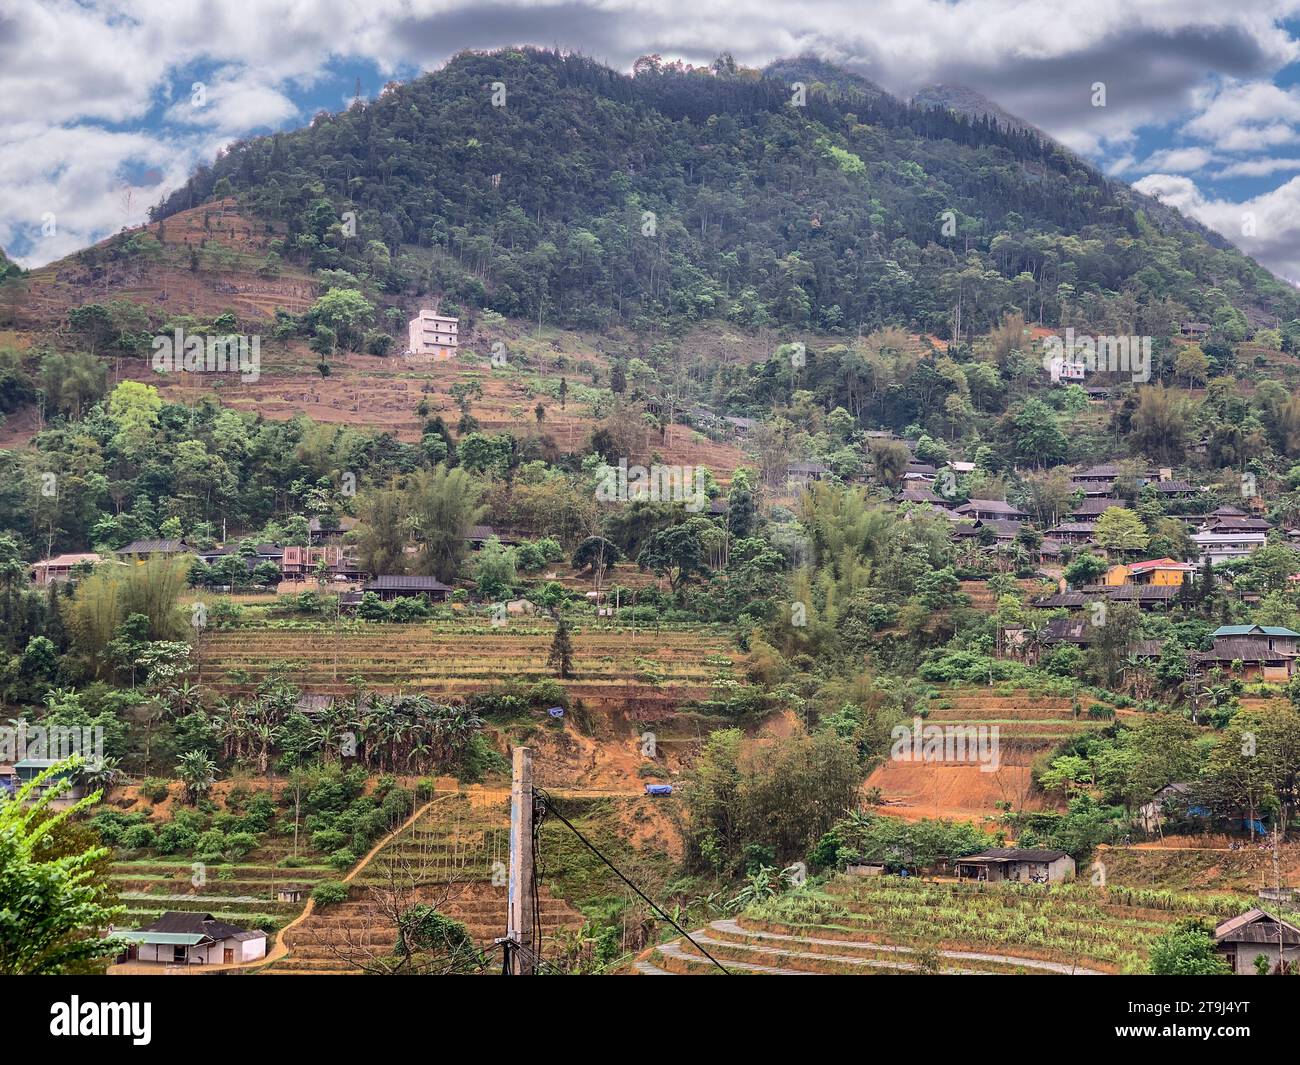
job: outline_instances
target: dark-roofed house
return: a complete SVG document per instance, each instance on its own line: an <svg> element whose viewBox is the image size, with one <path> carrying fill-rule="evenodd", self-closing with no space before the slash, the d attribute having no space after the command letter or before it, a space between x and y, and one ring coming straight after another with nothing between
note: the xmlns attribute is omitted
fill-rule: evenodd
<svg viewBox="0 0 1300 1065"><path fill-rule="evenodd" d="M1169 480L1155 483L1149 486L1160 495L1170 497L1184 497L1196 494L1197 489L1191 483L1181 480Z"/></svg>
<svg viewBox="0 0 1300 1065"><path fill-rule="evenodd" d="M1112 507L1124 509L1129 506L1126 500L1098 495L1097 497L1085 497L1070 513L1071 517L1080 522L1096 518Z"/></svg>
<svg viewBox="0 0 1300 1065"><path fill-rule="evenodd" d="M333 539L338 540L347 532L355 528L358 524L358 519L345 515L335 517L328 515L322 517L313 517L308 523L309 539L310 544L323 544Z"/></svg>
<svg viewBox="0 0 1300 1065"><path fill-rule="evenodd" d="M390 575L379 575L364 585L365 592L373 592L386 601L402 597L426 596L432 601L445 603L453 590L433 576L413 575Z"/></svg>
<svg viewBox="0 0 1300 1065"><path fill-rule="evenodd" d="M1047 530L1046 535L1059 542L1066 543L1086 543L1092 541L1096 530L1096 523L1086 522L1070 522L1057 525Z"/></svg>
<svg viewBox="0 0 1300 1065"><path fill-rule="evenodd" d="M786 470L787 480L792 482L806 484L812 481L819 481L831 471L823 464L815 462L794 462L787 465Z"/></svg>
<svg viewBox="0 0 1300 1065"><path fill-rule="evenodd" d="M1075 861L1064 851L1052 849L993 848L976 854L956 859L952 862L958 880L964 877L985 881L1010 881L1042 883L1060 881L1075 874Z"/></svg>
<svg viewBox="0 0 1300 1065"><path fill-rule="evenodd" d="M128 557L139 558L145 558L153 556L172 556L190 553L190 549L183 539L147 539L135 541L119 549L116 554Z"/></svg>
<svg viewBox="0 0 1300 1065"><path fill-rule="evenodd" d="M1256 907L1239 916L1223 921L1214 930L1215 949L1227 962L1233 974L1252 974L1257 972L1255 959L1261 955L1268 959L1268 973L1295 972L1300 966L1300 929L1295 924Z"/></svg>
<svg viewBox="0 0 1300 1065"><path fill-rule="evenodd" d="M1268 639L1260 637L1229 636L1225 637L1215 637L1211 651L1194 653L1190 656L1192 661L1214 668L1232 669L1236 663L1240 663L1239 673L1243 679L1252 680L1286 682L1294 675L1296 655L1270 647Z"/></svg>
<svg viewBox="0 0 1300 1065"><path fill-rule="evenodd" d="M938 495L924 485L913 484L904 489L896 495L895 500L900 503L927 503L940 507L947 507L951 505L949 501Z"/></svg>
<svg viewBox="0 0 1300 1065"><path fill-rule="evenodd" d="M195 911L168 911L152 924L130 931L116 931L111 935L127 944L130 957L140 961L180 965L201 964L232 964L265 958L267 933L261 930L247 930L217 919L211 914Z"/></svg>
<svg viewBox="0 0 1300 1065"><path fill-rule="evenodd" d="M969 501L955 508L955 512L964 517L981 520L993 520L1002 519L1016 521L1023 521L1028 517L1027 513L1003 500L970 499Z"/></svg>
<svg viewBox="0 0 1300 1065"><path fill-rule="evenodd" d="M472 549L478 550L488 541L495 538L504 546L514 546L520 542L520 537L508 531L499 531L488 525L476 525L471 527L465 539Z"/></svg>
<svg viewBox="0 0 1300 1065"><path fill-rule="evenodd" d="M1078 617L1074 618L1054 618L1044 627L1041 638L1044 644L1066 643L1081 646L1089 646L1097 636L1097 628L1088 617Z"/></svg>

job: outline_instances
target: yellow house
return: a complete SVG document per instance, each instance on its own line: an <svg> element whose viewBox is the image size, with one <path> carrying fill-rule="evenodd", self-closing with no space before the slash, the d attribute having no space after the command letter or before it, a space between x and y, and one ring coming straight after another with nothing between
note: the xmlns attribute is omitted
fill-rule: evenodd
<svg viewBox="0 0 1300 1065"><path fill-rule="evenodd" d="M1168 586L1176 587L1182 585L1185 579L1192 579L1197 567L1190 563L1185 563L1169 558L1115 565L1106 571L1104 583L1108 586L1141 585Z"/></svg>

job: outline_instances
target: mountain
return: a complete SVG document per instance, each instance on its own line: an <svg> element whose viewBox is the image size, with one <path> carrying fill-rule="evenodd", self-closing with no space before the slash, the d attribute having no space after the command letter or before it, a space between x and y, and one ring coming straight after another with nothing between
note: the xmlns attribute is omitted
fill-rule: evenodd
<svg viewBox="0 0 1300 1065"><path fill-rule="evenodd" d="M508 316L594 329L620 322L641 330L711 319L847 333L896 324L969 340L1017 308L1049 328L1084 314L1095 330L1164 334L1180 318L1296 319L1300 296L1257 264L1094 168L1032 128L949 90L904 103L858 75L807 58L774 63L765 74L721 64L697 69L647 60L629 77L583 57L536 49L460 54L440 70L337 114L321 113L307 129L237 142L156 208L158 221L226 195L284 234L271 247L288 261L396 298L436 292L454 306L487 308ZM806 106L793 106L789 80L807 81Z"/></svg>

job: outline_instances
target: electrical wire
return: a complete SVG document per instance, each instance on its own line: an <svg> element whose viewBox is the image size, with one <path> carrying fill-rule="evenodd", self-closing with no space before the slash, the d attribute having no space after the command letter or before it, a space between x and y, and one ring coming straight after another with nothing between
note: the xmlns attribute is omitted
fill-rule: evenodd
<svg viewBox="0 0 1300 1065"><path fill-rule="evenodd" d="M533 787L534 796L540 801L546 813L552 814L563 824L607 867L634 891L647 904L699 951L707 959L726 975L732 975L728 969L714 957L684 929L614 865L562 814L556 809L551 798L542 788ZM537 865L536 857L538 852L536 841L538 819L534 817L534 871ZM534 900L536 905L536 891L534 891Z"/></svg>

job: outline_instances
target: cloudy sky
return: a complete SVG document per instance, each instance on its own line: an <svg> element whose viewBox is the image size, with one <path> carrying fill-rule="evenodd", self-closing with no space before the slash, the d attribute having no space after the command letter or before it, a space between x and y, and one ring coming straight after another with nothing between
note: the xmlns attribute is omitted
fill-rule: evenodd
<svg viewBox="0 0 1300 1065"><path fill-rule="evenodd" d="M1057 137L1112 174L1187 211L1286 277L1300 282L1300 0L749 0L121 0L0 0L0 245L26 266L48 262L144 218L148 207L224 144L243 135L297 127L322 108L337 110L352 99L359 78L363 96L373 97L384 83L436 68L458 50L528 43L582 51L623 71L647 52L704 64L724 50L750 66L809 51L843 63L903 96L936 81L970 86Z"/></svg>

